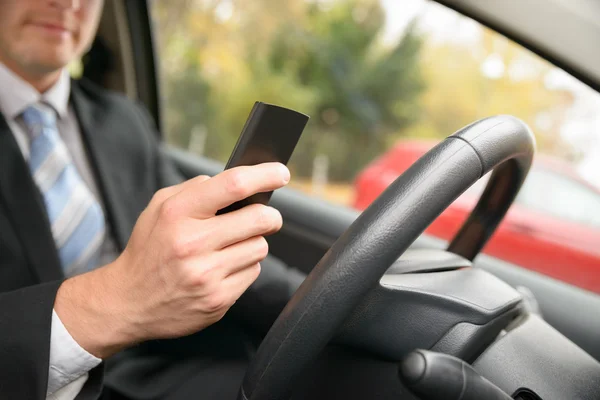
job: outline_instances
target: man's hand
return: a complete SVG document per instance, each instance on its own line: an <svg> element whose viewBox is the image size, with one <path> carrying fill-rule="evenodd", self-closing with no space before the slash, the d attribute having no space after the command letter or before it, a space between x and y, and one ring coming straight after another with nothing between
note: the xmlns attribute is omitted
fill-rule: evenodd
<svg viewBox="0 0 600 400"><path fill-rule="evenodd" d="M289 171L282 164L270 163L249 167L241 167L228 170L212 178L198 177L178 185L158 191L139 218L126 249L115 262L97 270L69 279L63 283L57 295L55 309L67 329L78 343L89 352L103 359L127 346L146 340L183 336L200 330L219 320L260 274L260 262L268 254L268 245L263 236L279 231L283 222L277 209L261 205L252 205L231 213L215 216L217 211L252 194L278 189L289 182Z"/></svg>

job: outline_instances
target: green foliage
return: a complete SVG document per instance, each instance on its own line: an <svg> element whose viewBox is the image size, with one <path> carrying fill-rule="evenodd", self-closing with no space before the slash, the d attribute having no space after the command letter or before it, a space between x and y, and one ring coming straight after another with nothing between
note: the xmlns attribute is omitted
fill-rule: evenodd
<svg viewBox="0 0 600 400"><path fill-rule="evenodd" d="M330 158L330 177L335 180L349 180L367 163L386 148L386 136L394 132L402 131L419 117L417 97L424 87L418 67L418 58L421 41L411 30L393 47L385 49L380 45L384 16L378 2L357 0L337 3L327 12L320 11L316 5L311 8L306 27L297 27L293 32L286 27L279 33L270 53L269 61L273 70L287 72L299 77L300 83L318 93L312 120L292 160L292 166L301 172L310 173L312 160L319 154L327 154Z"/></svg>
<svg viewBox="0 0 600 400"><path fill-rule="evenodd" d="M310 176L313 159L320 153L330 156L330 177L335 180L349 180L372 159L387 147L387 136L404 130L419 117L418 96L424 87L418 64L421 39L411 30L396 44L387 48L380 43L385 16L378 1L368 0L336 1L326 9L317 3L297 2L293 8L297 15L294 19L283 16L279 24L276 19L256 20L260 14L252 11L260 4L274 6L270 0L262 0L249 3L236 3L239 13L225 23L214 17L215 7L190 7L186 18L189 28L175 27L169 31L162 30L161 49L179 60L177 68L163 74L167 109L167 128L171 142L184 147L189 145L191 133L195 126L203 126L209 131L206 154L224 161L229 154L254 101L259 100L292 108L310 115L311 120L289 165L296 176ZM185 30L187 36L183 41L178 33ZM167 16L159 14L159 24ZM284 6L279 12L287 12Z"/></svg>
<svg viewBox="0 0 600 400"><path fill-rule="evenodd" d="M405 133L412 137L428 137L442 139L462 127L478 119L499 114L507 114L515 116L526 122L534 132L539 150L559 156L569 156L573 150L561 137L560 130L564 120L566 111L573 103L573 96L565 90L551 90L546 87L545 78L553 67L548 63L503 37L485 28L482 32L482 40L477 44L444 43L428 44L423 47L421 57L422 74L428 85L427 89L420 98L422 110L422 119ZM487 58L492 55L499 57L505 66L505 74L494 79L485 76L482 72L482 66ZM519 77L509 72L520 66L527 66L527 75ZM548 126L541 126L536 122L541 115L546 115L552 120Z"/></svg>

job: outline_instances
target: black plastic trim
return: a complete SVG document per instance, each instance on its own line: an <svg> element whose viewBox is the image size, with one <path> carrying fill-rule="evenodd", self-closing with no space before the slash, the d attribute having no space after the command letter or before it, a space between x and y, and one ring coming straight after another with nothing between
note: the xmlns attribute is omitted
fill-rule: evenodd
<svg viewBox="0 0 600 400"><path fill-rule="evenodd" d="M147 107L155 122L158 128L157 133L159 137L162 130L161 109L161 100L159 86L159 76L155 51L152 21L150 13L148 0L140 1L124 1L125 10L131 37L131 45L135 70L137 93L138 99Z"/></svg>

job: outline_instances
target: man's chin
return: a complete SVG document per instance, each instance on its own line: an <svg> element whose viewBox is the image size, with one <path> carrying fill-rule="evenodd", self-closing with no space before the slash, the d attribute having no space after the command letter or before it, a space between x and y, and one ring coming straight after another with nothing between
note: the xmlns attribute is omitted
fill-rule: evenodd
<svg viewBox="0 0 600 400"><path fill-rule="evenodd" d="M72 49L70 45L54 46L50 44L35 43L35 44L26 50L21 52L21 57L15 57L15 59L21 59L21 63L28 68L40 73L55 71L62 68L70 63L71 60L75 58Z"/></svg>
<svg viewBox="0 0 600 400"><path fill-rule="evenodd" d="M15 73L35 87L38 91L43 92L51 87L56 81L60 75L60 72L68 65L68 61L63 58L38 58L32 59L30 58L26 60L21 59L19 63L9 66Z"/></svg>
<svg viewBox="0 0 600 400"><path fill-rule="evenodd" d="M66 57L48 57L44 58L39 58L34 60L30 60L28 69L35 74L40 76L53 74L63 69L70 63L70 59Z"/></svg>

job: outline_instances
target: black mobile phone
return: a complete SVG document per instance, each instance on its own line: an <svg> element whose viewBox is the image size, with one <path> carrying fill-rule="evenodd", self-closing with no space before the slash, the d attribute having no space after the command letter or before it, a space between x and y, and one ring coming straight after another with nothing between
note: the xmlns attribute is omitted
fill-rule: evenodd
<svg viewBox="0 0 600 400"><path fill-rule="evenodd" d="M287 164L309 119L309 116L293 110L278 106L261 102L256 102L251 111L225 168L226 169L247 165L254 165L267 162L279 162L283 164ZM221 210L216 214L221 214L237 210L247 205L256 203L267 204L273 192L258 193L235 203Z"/></svg>

